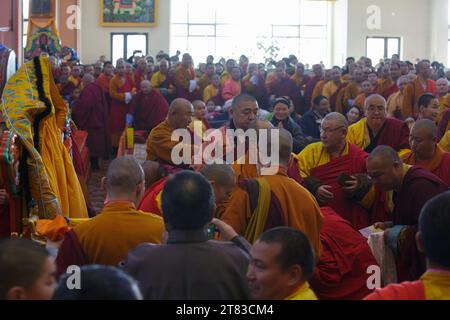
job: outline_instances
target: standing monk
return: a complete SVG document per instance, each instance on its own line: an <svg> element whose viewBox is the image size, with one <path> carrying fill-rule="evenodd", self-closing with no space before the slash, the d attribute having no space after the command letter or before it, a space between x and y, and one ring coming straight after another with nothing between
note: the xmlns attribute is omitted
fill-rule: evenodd
<svg viewBox="0 0 450 320"><path fill-rule="evenodd" d="M110 81L110 93L112 100L110 116L110 128L112 136L112 145L114 154L116 155L119 144L120 137L125 128L126 116L129 110L129 105L134 94L134 84L130 76L126 75L125 63L118 63L116 76Z"/></svg>
<svg viewBox="0 0 450 320"><path fill-rule="evenodd" d="M111 150L111 144L109 128L108 107L102 88L94 82L94 76L87 74L83 76L84 89L72 109L72 113L74 121L79 128L88 132L87 145L89 149L90 155L91 166L93 170L99 169L99 165L98 161L100 156L101 157L108 160Z"/></svg>
<svg viewBox="0 0 450 320"><path fill-rule="evenodd" d="M174 78L174 82L176 89L176 94L177 98L182 98L191 101L197 100L201 99L201 94L199 88L195 79L195 72L192 66L193 63L192 58L188 53L184 54L182 59L182 63L176 68Z"/></svg>
<svg viewBox="0 0 450 320"><path fill-rule="evenodd" d="M97 79L96 84L100 86L104 92L108 108L108 112L109 112L111 105L110 86L110 82L112 79L114 75L114 68L111 62L110 63L109 61L104 63L103 71Z"/></svg>

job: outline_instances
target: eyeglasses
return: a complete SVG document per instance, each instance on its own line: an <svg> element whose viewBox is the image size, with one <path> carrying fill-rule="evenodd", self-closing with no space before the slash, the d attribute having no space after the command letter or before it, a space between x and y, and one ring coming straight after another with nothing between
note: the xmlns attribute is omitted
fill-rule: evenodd
<svg viewBox="0 0 450 320"><path fill-rule="evenodd" d="M340 129L344 128L344 126L342 126L332 129L325 128L321 127L319 129L321 133L329 133L334 132Z"/></svg>

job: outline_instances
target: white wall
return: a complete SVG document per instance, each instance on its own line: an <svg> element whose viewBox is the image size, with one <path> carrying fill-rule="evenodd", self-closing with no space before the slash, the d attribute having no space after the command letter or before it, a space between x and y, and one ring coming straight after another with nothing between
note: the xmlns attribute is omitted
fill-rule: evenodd
<svg viewBox="0 0 450 320"><path fill-rule="evenodd" d="M100 26L100 4L99 0L80 0L82 17L81 26L81 47L78 52L84 63L92 63L98 60L101 55L106 55L107 59L111 59L111 33L116 32L131 32L148 33L148 38L149 42L148 46L149 54L153 56L160 50L169 51L170 31L170 0L158 0L158 6L157 27L106 27Z"/></svg>
<svg viewBox="0 0 450 320"><path fill-rule="evenodd" d="M366 36L401 37L401 53L403 59L414 61L418 58L427 58L440 60L447 63L448 21L448 0L348 0L348 23L347 55L358 57L366 54ZM369 16L366 9L371 5L377 5L381 10L381 22L380 29L374 30L369 30L367 23Z"/></svg>

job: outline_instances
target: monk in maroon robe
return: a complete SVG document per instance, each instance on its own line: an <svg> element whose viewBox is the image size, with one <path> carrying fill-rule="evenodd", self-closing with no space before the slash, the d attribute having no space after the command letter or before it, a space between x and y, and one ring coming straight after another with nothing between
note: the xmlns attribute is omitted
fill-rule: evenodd
<svg viewBox="0 0 450 320"><path fill-rule="evenodd" d="M417 280L425 271L425 256L417 250L415 239L420 212L425 203L435 196L448 190L448 186L436 176L424 169L403 164L395 150L390 147L384 146L379 146L370 155L367 162L368 173L372 178L374 183L383 191L394 191L394 200L393 221L376 223L376 227L386 230L384 235L388 245L393 251L396 258L397 272L397 278L399 282Z"/></svg>
<svg viewBox="0 0 450 320"><path fill-rule="evenodd" d="M331 208L325 207L321 209L323 220L320 238L323 247L323 251L315 270L313 278L310 281L312 288L320 300L360 300L372 292L367 286L367 279L371 275L367 273L368 266L375 266L378 264L373 255L367 241L349 222L342 218Z"/></svg>
<svg viewBox="0 0 450 320"><path fill-rule="evenodd" d="M300 99L301 97L301 93L296 84L292 79L290 79L286 72L286 65L284 61L277 62L275 74L268 78L266 82L267 91L269 96L274 97L280 97L285 96L290 98L294 104L296 112L300 113L301 109L301 103Z"/></svg>
<svg viewBox="0 0 450 320"><path fill-rule="evenodd" d="M315 76L311 78L306 85L305 92L305 112L311 109L312 105L313 95L314 90L319 81L323 80L324 76L324 71L321 65L319 64L315 64L317 65L313 65L312 69Z"/></svg>
<svg viewBox="0 0 450 320"><path fill-rule="evenodd" d="M108 107L102 88L94 82L95 80L93 76L89 74L87 74L83 77L84 89L73 107L72 112L73 119L77 125L79 129L84 130L88 132L87 143L90 152L91 160L91 164L95 170L98 168L98 158L101 157L107 159L111 151L111 143L109 131L108 111Z"/></svg>
<svg viewBox="0 0 450 320"><path fill-rule="evenodd" d="M132 118L128 117L128 125L133 124L135 131L146 131L145 141L152 129L164 121L168 114L169 106L165 98L157 91L152 89L150 81L145 80L141 82L141 91L133 97L129 113Z"/></svg>

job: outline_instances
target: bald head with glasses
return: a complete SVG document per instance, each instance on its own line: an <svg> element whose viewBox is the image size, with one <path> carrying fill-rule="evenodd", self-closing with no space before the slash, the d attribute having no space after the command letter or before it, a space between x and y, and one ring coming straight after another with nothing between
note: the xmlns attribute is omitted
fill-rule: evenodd
<svg viewBox="0 0 450 320"><path fill-rule="evenodd" d="M325 150L333 157L339 157L346 145L346 139L348 131L348 122L344 115L336 112L332 112L325 116L320 127L320 138Z"/></svg>

